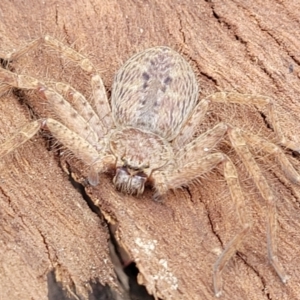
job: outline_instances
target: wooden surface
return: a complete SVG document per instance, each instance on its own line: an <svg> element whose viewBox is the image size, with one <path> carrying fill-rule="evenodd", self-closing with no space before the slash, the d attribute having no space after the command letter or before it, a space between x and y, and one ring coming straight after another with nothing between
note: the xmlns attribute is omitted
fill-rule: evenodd
<svg viewBox="0 0 300 300"><path fill-rule="evenodd" d="M0 4L0 57L36 38L50 34L90 58L99 70L109 92L114 73L132 54L154 45L167 45L182 53L195 69L201 89L200 98L217 91L234 91L266 95L274 98L279 122L286 136L300 142L299 64L300 60L300 15L298 1L155 1L29 1L12 1L2 0ZM49 279L54 272L55 281L60 282L71 298L87 299L93 292L90 287L94 281L101 287L107 284L115 290L116 282L107 246L108 232L103 220L91 210L79 191L74 188L65 172L67 166L75 172L72 176L82 182L81 165L73 161L61 162L56 152L50 151L45 139L39 135L0 162L0 299L54 299ZM109 176L102 176L100 185L96 188L87 187L86 192L108 220L117 225L116 238L136 263L140 271L139 280L144 283L150 293L162 299L213 299L212 276L213 265L223 248L239 229L227 186L219 168L194 185L168 194L163 204L152 202L150 189L140 199L122 196L114 190ZM228 150L237 166L246 198L246 204L253 223L253 228L238 253L225 269L223 275L224 299L299 299L300 258L299 211L300 188L288 182L273 158L259 153L256 157L277 198L278 222L278 257L291 279L284 286L267 261L266 240L266 206L242 164L233 152ZM14 64L15 71L46 80L64 80L89 96L88 78L75 67L61 59L57 54L40 49L26 55ZM0 98L0 140L3 141L35 115L43 116L45 112L36 95L26 94L24 98L11 93ZM203 130L222 120L271 138L272 132L265 117L266 111L236 106L212 105ZM300 167L298 154L287 151L287 155L300 172ZM22 101L29 102L34 110L28 110Z"/></svg>

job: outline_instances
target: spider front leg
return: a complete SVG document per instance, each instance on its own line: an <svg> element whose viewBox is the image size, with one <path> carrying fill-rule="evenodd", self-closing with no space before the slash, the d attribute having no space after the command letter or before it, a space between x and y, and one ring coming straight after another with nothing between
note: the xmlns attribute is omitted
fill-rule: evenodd
<svg viewBox="0 0 300 300"><path fill-rule="evenodd" d="M223 153L209 153L224 137L228 129L227 125L220 123L210 130L201 135L177 153L175 159L176 163L165 168L165 170L161 170L154 172L153 176L157 192L156 195L162 194L166 193L169 189L174 189L183 186L207 173L220 164L223 166L224 176L230 191L231 197L234 202L237 215L242 228L238 234L228 243L216 262L214 266L214 273L213 277L214 291L217 297L221 295L221 275L225 266L235 253L245 237L250 228L250 223L246 220L245 203L243 193L239 181L237 172L235 167L231 160Z"/></svg>
<svg viewBox="0 0 300 300"><path fill-rule="evenodd" d="M57 121L50 118L46 119L40 119L32 122L26 125L20 130L10 138L0 145L0 158L10 153L26 142L34 136L41 128L45 128L49 129L54 137L65 146L74 153L74 155L85 162L86 164L91 165L99 158L99 154L94 147L81 137Z"/></svg>
<svg viewBox="0 0 300 300"><path fill-rule="evenodd" d="M104 136L107 130L104 125L100 126L101 123L97 115L94 114L92 109L83 96L70 86L62 83L51 84L55 89L48 87L42 82L32 77L24 75L18 75L7 70L0 68L0 81L11 86L23 89L33 89L38 90L45 99L48 100L49 107L54 114L62 121L60 122L50 118L37 120L27 125L10 139L0 146L0 157L5 155L14 150L27 141L38 132L40 128L47 128L55 138L73 153L77 158L81 159L84 163L90 167L90 173L94 174L102 172L115 162L112 157L103 153L104 143L99 141L99 138ZM80 108L80 113L67 101L55 90L57 90L71 93L71 96L77 100L75 107ZM94 185L98 184L98 176L94 176L91 183ZM102 131L95 131L101 129ZM97 171L94 170L96 167Z"/></svg>
<svg viewBox="0 0 300 300"><path fill-rule="evenodd" d="M113 155L105 153L103 148L101 151L97 151L94 146L89 143L83 138L55 120L49 118L44 120L43 121L43 127L48 129L54 137L74 154L78 158L84 162L89 168L89 172L88 179L90 184L96 186L99 182L99 173L105 172L115 164L115 158Z"/></svg>
<svg viewBox="0 0 300 300"><path fill-rule="evenodd" d="M156 189L156 196L158 197L166 193L168 190L177 188L182 186L212 169L224 159L220 155L216 153L208 155L208 152L212 150L215 146L224 136L227 130L227 125L221 123L204 133L180 150L175 155L175 163L168 165L164 168L153 172L152 176L154 180L154 184Z"/></svg>
<svg viewBox="0 0 300 300"><path fill-rule="evenodd" d="M99 153L95 148L79 135L69 129L59 122L50 118L46 119L41 119L31 122L25 126L10 138L0 145L0 158L12 152L30 139L41 129L46 129L50 131L52 135L79 159L89 166L89 180L92 185L96 185L99 183L98 174L104 172L109 168L114 165L115 161L114 157L101 152Z"/></svg>

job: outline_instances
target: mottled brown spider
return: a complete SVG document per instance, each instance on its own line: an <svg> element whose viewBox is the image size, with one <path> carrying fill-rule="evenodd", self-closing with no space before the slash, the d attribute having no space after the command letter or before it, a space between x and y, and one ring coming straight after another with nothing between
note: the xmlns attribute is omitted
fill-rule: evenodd
<svg viewBox="0 0 300 300"><path fill-rule="evenodd" d="M221 274L223 269L234 254L250 229L250 225L242 212L244 200L236 169L229 157L215 150L218 143L228 136L232 146L240 157L250 175L268 206L267 233L269 261L283 282L287 281L287 276L277 260L275 238L276 211L273 192L248 148L251 143L259 143L263 151L275 155L287 177L293 182L299 184L300 178L280 147L264 138L222 122L194 139L197 127L204 119L210 102L234 103L268 108L269 120L277 136L279 145L298 151L300 147L284 137L276 120L274 106L270 98L263 96L244 95L235 93L216 93L198 102L198 84L193 70L183 57L168 47L154 47L137 54L128 60L116 74L112 88L111 104L109 104L101 78L91 61L74 50L64 45L55 39L47 36L30 43L21 50L12 53L5 59L12 61L43 42L57 51L63 56L77 63L82 69L90 74L95 106L95 111L85 97L69 85L60 82L50 86L46 83L29 76L15 74L5 69L0 69L0 79L4 87L11 86L21 89L34 89L40 91L48 101L52 111L61 122L49 118L41 119L31 122L0 146L0 158L14 150L33 136L42 128L47 128L55 138L86 164L90 170L88 178L90 184L97 186L99 173L114 171L113 183L116 189L126 194L139 195L143 193L146 184L152 185L155 190L155 200L171 190L186 185L219 165L223 167L225 179L236 207L241 226L240 232L231 240L215 263L213 279L215 296L221 296ZM72 99L72 106L61 94L68 94Z"/></svg>

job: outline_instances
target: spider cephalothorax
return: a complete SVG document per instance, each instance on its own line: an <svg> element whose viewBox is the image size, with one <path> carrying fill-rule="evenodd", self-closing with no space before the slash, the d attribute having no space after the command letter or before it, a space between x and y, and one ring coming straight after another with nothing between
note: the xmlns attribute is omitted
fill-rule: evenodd
<svg viewBox="0 0 300 300"><path fill-rule="evenodd" d="M150 132L148 132L135 128L129 127L122 130L117 130L112 133L109 140L109 150L116 160L116 173L113 180L116 189L124 193L136 195L142 194L146 183L149 183L151 176L154 170L158 170L164 167L169 161L173 154L171 146L165 141L157 135Z"/></svg>

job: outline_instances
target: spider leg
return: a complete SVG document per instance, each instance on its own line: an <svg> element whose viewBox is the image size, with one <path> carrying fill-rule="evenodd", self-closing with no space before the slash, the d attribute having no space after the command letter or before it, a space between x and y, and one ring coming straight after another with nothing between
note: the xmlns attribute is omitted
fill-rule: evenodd
<svg viewBox="0 0 300 300"><path fill-rule="evenodd" d="M186 163L195 161L200 157L206 156L210 152L214 149L219 142L223 139L227 131L228 127L225 123L220 123L213 127L212 129L208 130L192 141L184 147L181 148L176 154L176 159L179 168L183 168Z"/></svg>
<svg viewBox="0 0 300 300"><path fill-rule="evenodd" d="M101 157L101 153L98 152L93 145L89 143L86 139L82 137L75 132L54 119L49 118L43 120L43 128L47 128L56 139L72 152L75 156L83 161L86 165L91 166L93 165L95 161Z"/></svg>
<svg viewBox="0 0 300 300"><path fill-rule="evenodd" d="M174 140L172 143L173 147L175 151L180 149L189 143L192 139L197 129L197 128L201 123L203 119L204 119L208 109L209 101L205 99L202 99L198 104L193 111L192 115L190 117L187 121L178 135Z"/></svg>
<svg viewBox="0 0 300 300"><path fill-rule="evenodd" d="M300 184L300 176L291 163L287 158L285 154L281 148L275 144L270 142L259 136L253 134L247 131L242 131L240 132L247 143L247 144L252 145L258 145L259 148L264 151L275 156L280 164L282 169L286 176L291 182L296 184Z"/></svg>
<svg viewBox="0 0 300 300"><path fill-rule="evenodd" d="M83 138L56 120L50 118L46 119L41 119L28 123L20 130L10 138L0 145L0 158L10 153L33 137L41 128L47 128L55 138L72 152L77 158L81 159L84 163L90 167L88 178L91 185L97 185L99 182L99 172L104 172L109 168L114 165L115 161L114 157L103 152L99 152L88 142Z"/></svg>
<svg viewBox="0 0 300 300"><path fill-rule="evenodd" d="M260 108L267 107L269 120L271 125L276 133L278 139L278 143L283 146L295 151L300 152L300 144L296 142L287 139L282 132L280 125L277 120L276 113L274 107L274 101L270 97L266 96L259 95L243 94L231 92L217 92L205 98L213 102L226 103L233 103L245 105L254 105Z"/></svg>
<svg viewBox="0 0 300 300"><path fill-rule="evenodd" d="M241 134L240 130L236 128L230 128L228 132L229 137L234 148L240 157L246 167L254 182L267 204L267 235L268 257L271 264L284 284L286 282L288 277L278 261L277 254L276 239L275 241L276 231L276 212L275 197L272 191L250 151L247 145L245 140ZM270 145L265 143L265 149ZM254 137L252 136L249 140ZM282 158L279 154L280 159Z"/></svg>
<svg viewBox="0 0 300 300"><path fill-rule="evenodd" d="M40 130L41 126L41 120L37 120L29 123L24 126L15 134L10 138L0 145L0 156L1 158L13 151L20 146L26 142L30 139Z"/></svg>
<svg viewBox="0 0 300 300"><path fill-rule="evenodd" d="M99 182L99 178L98 174L104 172L109 168L115 164L115 156L105 153L104 151L98 152L96 148L79 135L63 125L59 122L50 118L43 120L43 127L47 127L53 136L73 153L77 158L81 159L84 163L90 167L88 178L90 185L97 185Z"/></svg>
<svg viewBox="0 0 300 300"><path fill-rule="evenodd" d="M190 182L198 178L202 175L208 172L214 168L224 160L224 155L220 153L215 153L211 154L207 154L203 157L199 158L191 163L188 163L179 169L178 166L170 165L162 170L153 171L152 176L154 183L156 192L154 196L154 200L159 200L161 196L165 194L169 189L175 189L188 184Z"/></svg>
<svg viewBox="0 0 300 300"><path fill-rule="evenodd" d="M221 277L223 269L235 253L245 237L251 226L246 217L244 196L240 185L237 172L235 167L231 160L224 153L208 153L222 140L228 129L226 124L220 123L210 130L204 133L181 150L176 154L176 160L177 164L170 165L164 170L158 170L153 175L155 181L156 197L166 192L170 189L174 189L187 184L221 164L223 167L224 177L227 183L236 211L240 223L242 228L230 242L226 246L224 250L215 263L213 272L214 292L217 297L221 295Z"/></svg>
<svg viewBox="0 0 300 300"><path fill-rule="evenodd" d="M109 166L115 162L114 157L103 152L96 151L103 149L105 141L99 142L99 138L104 137L107 132L113 127L113 121L111 115L111 110L102 80L96 69L90 60L76 51L53 38L49 36L44 37L34 40L19 50L12 53L5 58L8 62L14 60L42 44L45 44L58 52L63 56L77 63L81 69L89 73L91 77L91 83L94 97L96 113L88 102L85 97L69 85L62 83L48 83L49 87L44 83L32 77L23 75L18 75L4 69L0 69L0 81L2 81L0 88L1 94L7 90L9 86L25 89L33 89L37 90L48 100L51 111L55 116L61 120L61 123L49 118L41 122L45 125L38 127L39 121L31 122L33 123L20 132L30 130L27 128L36 128L36 131L28 138L24 136L21 142L14 143L10 140L1 147L5 153L12 151L23 143L30 139L40 128L46 126L52 133L55 137L78 157L91 167L89 178L90 183L95 185L99 182L98 173L106 170ZM67 95L67 99L71 99L72 105L61 96L60 93Z"/></svg>
<svg viewBox="0 0 300 300"><path fill-rule="evenodd" d="M46 87L45 83L42 82L32 77L25 75L18 75L7 70L0 68L0 80L11 86L22 89L31 89L38 90L48 101L48 106L55 115L55 116L59 118L63 124L69 128L70 130L75 132L83 138L84 138L92 145L96 146L98 142L98 138L97 134L86 120L73 108L71 104L67 101L58 93L54 89Z"/></svg>
<svg viewBox="0 0 300 300"><path fill-rule="evenodd" d="M40 130L38 129L47 127L55 138L72 152L76 157L80 159L91 168L89 178L90 184L97 185L99 181L98 176L98 172L103 172L111 165L115 162L114 158L110 155L108 155L102 151L104 149L105 139L99 142L99 138L94 130L94 126L85 119L88 117L95 117L95 120L98 120L98 116L88 114L92 111L87 107L87 111L81 110L83 116L78 113L77 110L56 91L50 87L46 87L44 83L32 77L23 75L18 75L7 70L0 68L0 80L11 86L23 89L33 89L37 90L48 100L51 111L62 121L59 122L50 118L36 121L30 123L24 127L15 135L0 146L0 157L4 156L18 147L27 141ZM85 100L81 94L77 92L71 87L62 83L56 83L55 86L57 90L66 92L67 91L74 94L70 95L78 100L74 107L78 107L78 105L87 106ZM105 130L104 126L100 129Z"/></svg>
<svg viewBox="0 0 300 300"><path fill-rule="evenodd" d="M86 121L97 134L99 138L103 138L108 132L108 130L106 126L96 113L90 104L82 94L69 85L61 82L55 82L50 85L56 91L60 94L65 95L75 109ZM50 83L46 82L48 87ZM59 114L57 117L59 118Z"/></svg>
<svg viewBox="0 0 300 300"><path fill-rule="evenodd" d="M79 65L81 69L89 73L91 77L91 81L93 92L95 109L100 119L105 125L107 129L113 128L113 121L111 115L111 109L107 97L104 85L100 76L97 70L90 60L78 52L71 48L65 45L56 39L47 35L32 41L22 48L9 54L5 59L9 61L15 60L26 53L42 44L44 44L52 48L65 57L75 62Z"/></svg>
<svg viewBox="0 0 300 300"><path fill-rule="evenodd" d="M239 233L237 233L227 245L221 254L218 258L214 265L213 272L213 276L214 292L217 298L221 295L222 291L222 286L221 277L223 269L236 252L240 244L242 243L251 227L251 225L248 221L246 217L244 194L242 192L238 177L237 171L234 165L231 160L227 157L224 163L224 176L230 191L231 197L234 202L234 206L236 210L236 215L238 216L239 222L242 228Z"/></svg>
<svg viewBox="0 0 300 300"><path fill-rule="evenodd" d="M175 162L172 164L166 165L165 168L154 171L152 174L156 191L155 197L165 194L170 189L174 189L182 186L205 173L209 170L213 169L217 164L221 162L223 158L218 154L216 153L208 155L208 152L212 150L215 146L224 136L227 130L227 125L220 123L212 129L204 133L176 153Z"/></svg>
<svg viewBox="0 0 300 300"><path fill-rule="evenodd" d="M84 139L77 134L70 130L62 124L55 120L50 118L46 119L41 119L31 122L27 124L20 130L10 138L0 145L0 158L10 153L33 137L40 129L47 127L51 131L52 135L74 153L79 159L83 160L87 164L91 165L99 158L99 154L93 146L91 145Z"/></svg>

